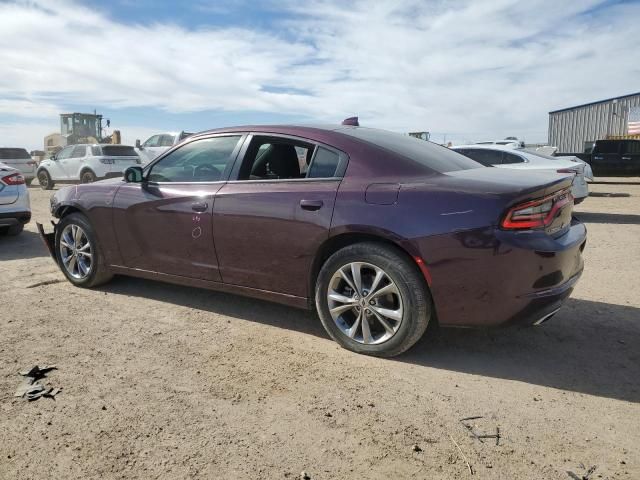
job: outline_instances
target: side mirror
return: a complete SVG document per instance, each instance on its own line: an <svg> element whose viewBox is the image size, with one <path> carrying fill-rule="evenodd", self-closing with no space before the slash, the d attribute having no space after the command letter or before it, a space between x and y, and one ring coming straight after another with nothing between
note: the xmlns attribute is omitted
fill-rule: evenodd
<svg viewBox="0 0 640 480"><path fill-rule="evenodd" d="M56 161L57 159L56 155L54 154L50 156L49 159L53 161Z"/></svg>
<svg viewBox="0 0 640 480"><path fill-rule="evenodd" d="M138 166L131 166L126 169L124 173L124 180L128 183L141 183L143 180L143 169Z"/></svg>
<svg viewBox="0 0 640 480"><path fill-rule="evenodd" d="M140 139L136 139L135 143L135 147L139 149L143 148L141 146L141 144Z"/></svg>

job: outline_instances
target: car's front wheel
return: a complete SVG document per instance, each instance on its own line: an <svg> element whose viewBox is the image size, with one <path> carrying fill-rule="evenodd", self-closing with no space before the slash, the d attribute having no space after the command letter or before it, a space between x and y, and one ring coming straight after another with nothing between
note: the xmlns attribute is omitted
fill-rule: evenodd
<svg viewBox="0 0 640 480"><path fill-rule="evenodd" d="M68 280L76 286L88 288L97 286L110 280L113 276L107 269L93 228L85 216L79 213L73 213L63 218L57 226L55 246L57 261Z"/></svg>
<svg viewBox="0 0 640 480"><path fill-rule="evenodd" d="M394 247L383 244L366 242L355 244L344 248L333 254L322 267L317 280L315 297L317 310L324 327L331 337L343 347L358 353L387 357L398 355L413 346L425 332L432 313L432 303L426 283L418 268L407 259L405 255Z"/></svg>

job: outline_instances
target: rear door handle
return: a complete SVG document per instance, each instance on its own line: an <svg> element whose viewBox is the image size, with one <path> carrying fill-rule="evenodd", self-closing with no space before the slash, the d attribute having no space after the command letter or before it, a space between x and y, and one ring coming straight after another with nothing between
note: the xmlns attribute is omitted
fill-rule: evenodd
<svg viewBox="0 0 640 480"><path fill-rule="evenodd" d="M197 202L192 204L192 209L193 211L201 213L206 211L208 207L208 203L204 202Z"/></svg>
<svg viewBox="0 0 640 480"><path fill-rule="evenodd" d="M320 200L304 200L304 199L300 201L300 205L302 209L312 211L316 211L320 209L323 205L323 202Z"/></svg>
<svg viewBox="0 0 640 480"><path fill-rule="evenodd" d="M627 157L623 156L622 159L623 160L631 160L631 157Z"/></svg>

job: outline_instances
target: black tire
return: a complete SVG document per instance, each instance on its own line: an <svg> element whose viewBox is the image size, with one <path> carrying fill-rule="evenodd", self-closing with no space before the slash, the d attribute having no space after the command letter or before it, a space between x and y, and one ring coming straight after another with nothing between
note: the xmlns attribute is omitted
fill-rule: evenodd
<svg viewBox="0 0 640 480"><path fill-rule="evenodd" d="M89 170L83 170L85 171L81 172L80 179L80 183L91 183L95 182L97 178L93 171Z"/></svg>
<svg viewBox="0 0 640 480"><path fill-rule="evenodd" d="M37 174L37 176L40 186L43 190L52 190L54 186L54 183L49 174L47 170L40 170Z"/></svg>
<svg viewBox="0 0 640 480"><path fill-rule="evenodd" d="M419 340L427 329L433 310L431 297L426 282L417 266L408 260L405 254L393 246L371 242L363 242L346 247L336 252L324 263L317 278L315 295L316 307L323 326L329 335L344 348L358 353L382 357L393 357L406 351ZM329 309L328 291L335 274L343 267L354 262L363 262L380 268L396 286L403 305L403 315L399 326L391 337L379 344L367 344L354 340L344 333L334 320Z"/></svg>
<svg viewBox="0 0 640 480"><path fill-rule="evenodd" d="M56 230L55 245L55 251L56 259L62 271L70 282L76 286L84 288L92 288L108 282L113 276L107 268L97 237L93 228L85 215L78 213L72 213L61 220L57 226ZM68 271L63 262L60 243L62 233L68 225L76 225L80 227L86 235L91 245L92 265L90 272L85 278L76 278Z"/></svg>

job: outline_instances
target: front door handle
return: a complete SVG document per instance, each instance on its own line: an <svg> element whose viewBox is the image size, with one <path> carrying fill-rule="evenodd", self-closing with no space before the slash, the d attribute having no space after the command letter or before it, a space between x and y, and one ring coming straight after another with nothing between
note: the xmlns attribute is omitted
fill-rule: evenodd
<svg viewBox="0 0 640 480"><path fill-rule="evenodd" d="M192 209L193 211L201 213L206 211L208 207L208 203L204 202L197 202L192 204Z"/></svg>
<svg viewBox="0 0 640 480"><path fill-rule="evenodd" d="M631 160L631 157L628 157L624 156L623 155L622 160Z"/></svg>
<svg viewBox="0 0 640 480"><path fill-rule="evenodd" d="M300 201L300 205L302 209L312 211L316 211L320 209L323 205L323 202L320 200L304 200L304 199Z"/></svg>

